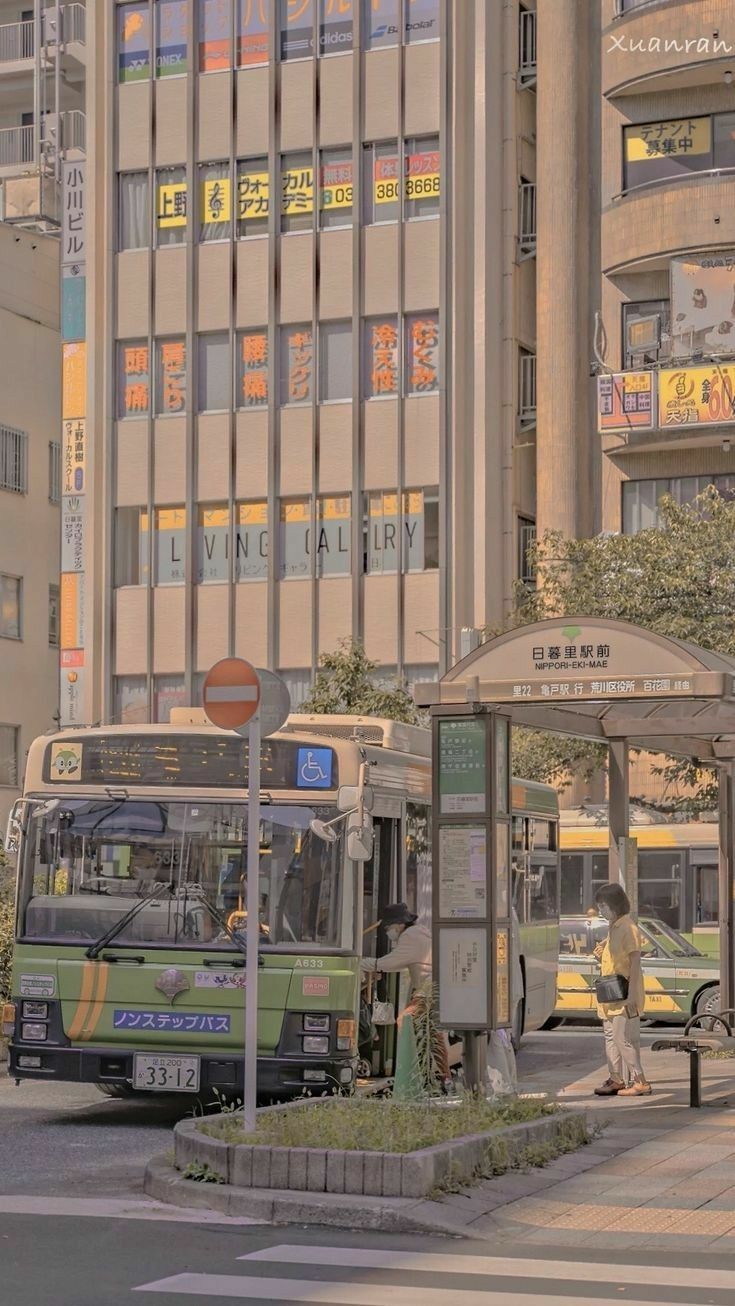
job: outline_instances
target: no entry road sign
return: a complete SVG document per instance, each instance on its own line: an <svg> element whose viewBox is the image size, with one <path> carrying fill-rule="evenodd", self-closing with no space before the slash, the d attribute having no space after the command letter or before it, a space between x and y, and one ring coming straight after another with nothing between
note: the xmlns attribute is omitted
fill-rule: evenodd
<svg viewBox="0 0 735 1306"><path fill-rule="evenodd" d="M215 725L223 729L242 730L257 713L261 696L260 682L256 669L242 658L226 658L217 662L208 672L203 686L203 706L208 719Z"/></svg>

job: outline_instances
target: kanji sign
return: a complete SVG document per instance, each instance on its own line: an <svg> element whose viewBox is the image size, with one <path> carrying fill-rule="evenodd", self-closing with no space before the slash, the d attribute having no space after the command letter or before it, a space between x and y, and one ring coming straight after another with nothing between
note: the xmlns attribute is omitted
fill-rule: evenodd
<svg viewBox="0 0 735 1306"><path fill-rule="evenodd" d="M439 338L438 315L434 313L418 315L407 320L407 366L406 389L407 393L420 393L436 390L438 386L439 354Z"/></svg>
<svg viewBox="0 0 735 1306"><path fill-rule="evenodd" d="M267 331L246 331L239 337L239 366L238 370L239 392L239 407L257 407L266 406L268 401L268 374L269 352Z"/></svg>
<svg viewBox="0 0 735 1306"><path fill-rule="evenodd" d="M628 372L599 375L597 380L598 398L598 428L600 432L635 429L652 429L656 421L655 397L656 393L656 378L653 372Z"/></svg>
<svg viewBox="0 0 735 1306"><path fill-rule="evenodd" d="M84 418L64 420L62 443L62 495L82 494L86 490L86 422Z"/></svg>
<svg viewBox="0 0 735 1306"><path fill-rule="evenodd" d="M661 427L686 427L735 422L735 366L731 364L720 364L714 363L704 366L676 369L662 369L659 374L659 423Z"/></svg>
<svg viewBox="0 0 735 1306"><path fill-rule="evenodd" d="M185 180L176 182L160 184L157 189L157 205L156 214L158 226L162 228L168 228L185 226L187 219L187 186Z"/></svg>
<svg viewBox="0 0 735 1306"><path fill-rule="evenodd" d="M84 262L86 255L85 220L85 191L86 163L75 161L64 161L62 165L62 200L63 204L62 223L62 266Z"/></svg>
<svg viewBox="0 0 735 1306"><path fill-rule="evenodd" d="M397 323L395 318L370 322L367 326L369 337L368 343L369 359L368 395L372 397L384 395L397 395L399 390L399 344Z"/></svg>

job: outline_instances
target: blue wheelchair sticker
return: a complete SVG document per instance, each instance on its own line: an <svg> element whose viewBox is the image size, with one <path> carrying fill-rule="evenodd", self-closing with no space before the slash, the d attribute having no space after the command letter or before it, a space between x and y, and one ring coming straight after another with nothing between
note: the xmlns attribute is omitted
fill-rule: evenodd
<svg viewBox="0 0 735 1306"><path fill-rule="evenodd" d="M297 788L316 789L328 789L332 786L333 752L330 748L299 748L297 755L297 771L296 784Z"/></svg>

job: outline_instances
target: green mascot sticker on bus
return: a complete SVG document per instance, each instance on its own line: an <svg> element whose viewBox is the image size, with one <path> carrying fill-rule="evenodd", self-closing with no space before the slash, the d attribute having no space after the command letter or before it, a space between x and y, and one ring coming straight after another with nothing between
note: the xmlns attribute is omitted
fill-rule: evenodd
<svg viewBox="0 0 735 1306"><path fill-rule="evenodd" d="M50 769L50 780L78 781L81 779L81 769L83 744L65 742L58 744L53 744L51 748Z"/></svg>

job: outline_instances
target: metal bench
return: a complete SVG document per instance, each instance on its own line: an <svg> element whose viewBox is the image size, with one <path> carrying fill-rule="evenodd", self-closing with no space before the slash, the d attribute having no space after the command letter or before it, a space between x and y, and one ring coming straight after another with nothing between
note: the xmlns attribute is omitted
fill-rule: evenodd
<svg viewBox="0 0 735 1306"><path fill-rule="evenodd" d="M717 1013L703 1013L693 1016L687 1023L682 1036L656 1040L652 1046L652 1051L673 1051L687 1053L690 1059L690 1108L700 1108L702 1104L701 1099L701 1056L706 1051L735 1051L735 1039L730 1021L724 1017L735 1017L735 1009L726 1009ZM697 1029L694 1037L689 1037L690 1032L705 1020L721 1026L725 1032L721 1034Z"/></svg>

